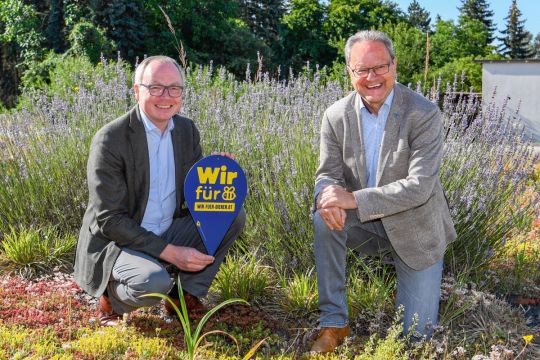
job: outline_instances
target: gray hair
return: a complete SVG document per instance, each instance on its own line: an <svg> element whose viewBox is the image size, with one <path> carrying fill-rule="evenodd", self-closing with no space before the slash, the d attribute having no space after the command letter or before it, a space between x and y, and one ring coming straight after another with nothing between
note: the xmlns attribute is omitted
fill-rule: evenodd
<svg viewBox="0 0 540 360"><path fill-rule="evenodd" d="M349 65L351 49L355 43L366 41L377 41L383 43L387 49L389 53L392 60L395 58L394 54L392 41L386 33L380 31L374 30L362 30L350 37L348 39L345 46L345 56L346 64Z"/></svg>
<svg viewBox="0 0 540 360"><path fill-rule="evenodd" d="M168 63L174 65L178 70L180 74L181 84L184 85L185 79L185 74L183 69L174 59L167 56L161 55L156 56L151 56L144 59L137 67L135 71L134 80L134 84L140 84L142 80L146 67L152 62Z"/></svg>

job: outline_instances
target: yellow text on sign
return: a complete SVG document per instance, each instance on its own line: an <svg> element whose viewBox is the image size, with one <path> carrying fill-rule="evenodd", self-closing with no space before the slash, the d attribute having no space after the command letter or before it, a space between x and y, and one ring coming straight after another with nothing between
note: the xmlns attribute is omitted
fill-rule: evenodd
<svg viewBox="0 0 540 360"><path fill-rule="evenodd" d="M235 210L235 203L213 202L195 202L194 207L195 211L219 212L234 212Z"/></svg>
<svg viewBox="0 0 540 360"><path fill-rule="evenodd" d="M224 164L220 167L215 168L207 167L203 168L201 167L197 167L197 172L200 184L216 184L219 177L219 184L223 185L227 184L228 185L232 184L233 180L238 176L238 172L228 171L227 172L227 168Z"/></svg>

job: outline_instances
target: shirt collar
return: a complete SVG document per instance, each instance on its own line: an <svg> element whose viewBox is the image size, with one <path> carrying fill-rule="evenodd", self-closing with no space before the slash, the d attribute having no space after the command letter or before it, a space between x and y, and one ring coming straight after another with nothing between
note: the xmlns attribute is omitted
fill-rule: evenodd
<svg viewBox="0 0 540 360"><path fill-rule="evenodd" d="M390 93L385 100L380 110L384 110L382 109L388 110L391 106L393 100L394 94L394 89L393 87ZM357 94L358 101L359 103L359 107L360 111L365 108L365 110L369 112L369 111L363 102L363 101L360 95Z"/></svg>
<svg viewBox="0 0 540 360"><path fill-rule="evenodd" d="M151 132L157 129L159 132L159 130L150 120L147 116L142 109L139 108L143 124L144 124L145 129L146 133ZM174 123L171 118L168 122L167 126L167 130L170 131L174 128Z"/></svg>

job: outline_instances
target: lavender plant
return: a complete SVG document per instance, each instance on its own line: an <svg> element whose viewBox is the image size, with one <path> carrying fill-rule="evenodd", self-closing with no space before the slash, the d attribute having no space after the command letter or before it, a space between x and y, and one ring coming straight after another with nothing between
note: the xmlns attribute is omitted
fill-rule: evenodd
<svg viewBox="0 0 540 360"><path fill-rule="evenodd" d="M334 82L317 69L307 69L297 77L291 72L286 80L279 80L264 73L252 74L247 71L245 80L237 80L223 68L214 69L211 65L188 68L183 114L193 119L200 130L205 152L227 150L235 153L249 180L249 195L245 204L248 215L248 227L238 248L245 252L259 250L262 257L280 273L290 273L291 269L303 272L313 266L313 233L309 211L312 204L314 175L318 162L319 128L323 111L350 90L342 88L346 82ZM85 168L90 138L102 124L119 116L133 104L128 86L128 74L120 62L103 62L102 71L72 78L73 86L68 86L62 96L34 95L27 108L5 116L0 125L0 232L5 233L9 226L42 226L57 224L67 231L77 231L86 202ZM440 103L446 124L444 161L440 172L449 200L459 237L451 247L447 259L452 270L469 273L483 265L505 242L509 231L516 222L538 210L537 204L518 201L533 170L531 164L536 160L519 127L514 122L516 116L505 111L505 104L497 106L476 98L456 95L458 85L453 84L440 100L438 88L427 95L432 101Z"/></svg>
<svg viewBox="0 0 540 360"><path fill-rule="evenodd" d="M82 74L73 71L71 79L62 79L66 83L70 83L61 94L48 94L47 88L27 95L22 109L11 114L6 114L0 123L0 236L9 232L9 226L20 228L34 226L41 227L53 224L61 231L73 231L78 228L87 202L86 179L86 161L91 139L96 130L105 123L125 112L129 106L127 79L128 75L122 62L108 62L103 59L98 72Z"/></svg>
<svg viewBox="0 0 540 360"><path fill-rule="evenodd" d="M466 96L458 92L456 82L448 86L443 100L442 111L444 115L446 132L444 156L440 175L448 197L451 212L458 234L458 238L446 253L451 272L472 275L491 261L493 256L502 250L512 229L523 222L523 218L534 218L538 213L538 205L534 199L522 197L527 189L528 180L533 174L533 165L538 162L538 157L534 155L532 146L527 140L523 129L518 120L518 113L511 113L507 108L507 103L495 104L492 99L482 102L476 95ZM437 101L436 97L432 95L432 100Z"/></svg>

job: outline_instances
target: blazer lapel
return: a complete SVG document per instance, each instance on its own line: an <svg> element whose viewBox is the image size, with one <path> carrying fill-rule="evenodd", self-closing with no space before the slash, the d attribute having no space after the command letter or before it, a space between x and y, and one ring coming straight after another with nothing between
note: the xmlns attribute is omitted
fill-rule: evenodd
<svg viewBox="0 0 540 360"><path fill-rule="evenodd" d="M183 156L181 140L181 132L180 125L175 120L175 125L171 133L171 138L173 146L175 169L176 198L177 207L177 211L179 211L183 202L183 191L184 187L183 180L184 182L183 165L184 161ZM173 121L176 119L173 117Z"/></svg>
<svg viewBox="0 0 540 360"><path fill-rule="evenodd" d="M352 145L356 167L356 177L360 182L362 188L367 188L367 176L362 129L360 125L360 115L357 109L359 104L357 102L359 97L356 92L347 106L346 116L349 123L350 133L349 131L347 142Z"/></svg>
<svg viewBox="0 0 540 360"><path fill-rule="evenodd" d="M140 223L144 215L149 194L150 174L148 147L145 129L141 119L139 107L135 106L131 113L129 126L131 131L130 131L128 136L133 155L133 169L127 169L128 172L132 170L133 174L127 178L135 178L135 183L136 195L140 193L140 201L134 202L140 204L135 210L135 218Z"/></svg>
<svg viewBox="0 0 540 360"><path fill-rule="evenodd" d="M376 186L378 186L386 165L386 164L391 153L395 147L398 141L400 124L399 125L400 114L399 116L402 100L401 92L396 83L394 87L394 97L388 116L385 127L380 150L379 155L376 178Z"/></svg>

